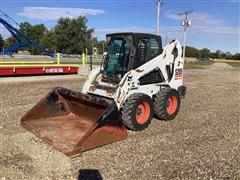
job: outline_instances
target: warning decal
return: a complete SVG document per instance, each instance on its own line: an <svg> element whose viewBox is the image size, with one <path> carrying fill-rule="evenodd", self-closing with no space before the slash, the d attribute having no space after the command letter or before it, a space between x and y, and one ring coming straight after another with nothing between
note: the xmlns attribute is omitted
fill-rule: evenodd
<svg viewBox="0 0 240 180"><path fill-rule="evenodd" d="M183 77L183 72L182 68L180 69L176 69L175 72L175 80L181 80Z"/></svg>

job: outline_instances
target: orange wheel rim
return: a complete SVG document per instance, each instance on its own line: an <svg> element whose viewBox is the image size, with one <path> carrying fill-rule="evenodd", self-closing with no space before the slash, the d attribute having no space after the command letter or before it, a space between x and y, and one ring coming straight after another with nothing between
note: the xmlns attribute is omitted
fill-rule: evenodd
<svg viewBox="0 0 240 180"><path fill-rule="evenodd" d="M137 108L136 115L136 121L140 124L144 124L148 119L150 115L150 106L148 102L144 102L140 104L139 104Z"/></svg>
<svg viewBox="0 0 240 180"><path fill-rule="evenodd" d="M177 100L176 96L170 96L168 100L167 111L168 114L170 115L174 114L177 108Z"/></svg>

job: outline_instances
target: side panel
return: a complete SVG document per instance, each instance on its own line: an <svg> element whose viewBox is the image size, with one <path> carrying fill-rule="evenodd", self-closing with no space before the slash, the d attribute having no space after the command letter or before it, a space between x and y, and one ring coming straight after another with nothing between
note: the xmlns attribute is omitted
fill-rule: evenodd
<svg viewBox="0 0 240 180"><path fill-rule="evenodd" d="M36 75L53 74L77 74L78 70L78 67L64 66L50 66L40 67L42 66L37 67L33 67L29 66L30 67L0 67L0 77L9 76L27 75Z"/></svg>
<svg viewBox="0 0 240 180"><path fill-rule="evenodd" d="M160 88L160 86L169 86L174 89L178 90L178 87L182 85L183 81L182 76L183 70L182 72L184 62L182 58L182 52L180 43L176 40L166 46L162 54L154 58L148 62L136 69L131 71L125 75L119 84L119 87L117 91L115 100L119 108L121 107L123 102L125 101L127 97L134 93L138 92L146 94L152 97ZM157 69L161 70L163 82L148 84L149 85L141 84L140 79L154 70L158 70ZM169 66L172 74L170 78L165 67Z"/></svg>
<svg viewBox="0 0 240 180"><path fill-rule="evenodd" d="M176 46L177 52L177 56L174 63L174 67L173 76L171 80L169 82L169 86L178 90L178 86L179 87L183 85L183 75L184 59L182 57L182 49L180 44L179 42Z"/></svg>

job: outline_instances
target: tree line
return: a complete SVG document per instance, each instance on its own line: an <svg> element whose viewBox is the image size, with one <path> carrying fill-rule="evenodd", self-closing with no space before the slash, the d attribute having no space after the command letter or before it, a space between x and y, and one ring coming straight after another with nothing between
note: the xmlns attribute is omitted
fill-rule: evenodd
<svg viewBox="0 0 240 180"><path fill-rule="evenodd" d="M96 47L99 51L100 54L106 51L107 46L105 41L98 41L93 35L94 29L87 27L87 18L82 16L77 17L79 18L60 18L57 23L53 28L49 29L43 24L32 25L28 22L24 22L20 24L19 29L20 31L25 33L29 37L35 40L52 52L60 52L66 54L80 54L85 51L86 48L90 50L92 46ZM230 52L224 52L218 49L215 53L206 48L200 49L188 46L186 48L186 57L193 57L197 58L202 57L208 57L222 59L235 59L240 60L240 53L231 54ZM16 39L12 36L4 40L0 34L0 49L9 47L16 43ZM31 46L25 48L21 48L21 50L26 50L33 54L41 54L41 50Z"/></svg>
<svg viewBox="0 0 240 180"><path fill-rule="evenodd" d="M208 57L216 59L229 59L240 60L240 53L231 54L230 52L224 52L220 50L216 50L215 52L211 52L209 49L205 48L199 50L199 49L193 47L187 46L186 47L186 57L193 57L197 58L204 57Z"/></svg>
<svg viewBox="0 0 240 180"><path fill-rule="evenodd" d="M87 49L89 49L93 46L99 48L100 54L102 50L103 51L102 47L102 43L106 43L103 41L98 41L93 35L94 29L87 27L87 18L81 16L77 18L60 18L57 23L53 28L49 29L43 24L32 25L28 22L24 22L19 25L19 31L23 32L29 37L39 43L48 50L52 52L60 52L66 54L80 54ZM5 40L0 35L0 49L9 47L18 42L16 40L13 36L11 36ZM32 54L42 54L41 50L31 46L27 47L19 49L28 51ZM27 41L21 37L23 42Z"/></svg>

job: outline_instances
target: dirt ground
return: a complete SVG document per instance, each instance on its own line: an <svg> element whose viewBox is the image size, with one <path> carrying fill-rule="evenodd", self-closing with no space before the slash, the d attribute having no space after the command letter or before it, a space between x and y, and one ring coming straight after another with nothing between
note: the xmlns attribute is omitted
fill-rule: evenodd
<svg viewBox="0 0 240 180"><path fill-rule="evenodd" d="M212 69L186 70L185 75L185 84L187 87L187 94L186 98L182 100L182 105L178 115L174 121L168 122L160 121L154 119L147 130L140 132L129 132L129 137L122 141L89 151L76 158L71 159L66 156L21 127L19 125L21 117L52 88L56 86L63 86L76 90L80 90L84 79L78 76L62 76L51 78L43 78L39 76L26 81L27 78L18 77L19 81L11 79L6 80L0 79L0 106L1 114L0 137L1 141L0 156L1 160L0 167L0 176L3 179L81 179L84 172L86 176L98 173L98 177L105 179L240 179L240 123L239 119L240 99L240 69L234 68L232 69L216 70Z"/></svg>

